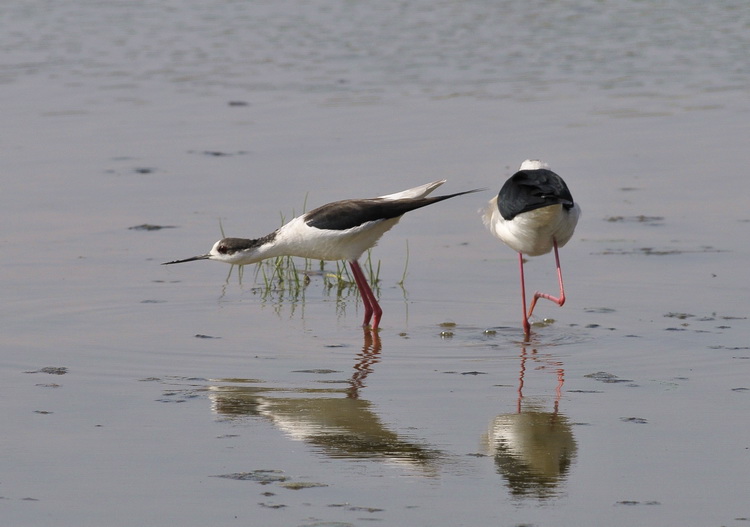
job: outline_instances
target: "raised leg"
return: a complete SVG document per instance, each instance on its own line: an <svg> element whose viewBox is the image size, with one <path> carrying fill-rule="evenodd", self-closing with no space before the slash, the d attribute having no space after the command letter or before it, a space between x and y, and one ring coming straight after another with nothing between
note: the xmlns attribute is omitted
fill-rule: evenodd
<svg viewBox="0 0 750 527"><path fill-rule="evenodd" d="M364 304L365 314L363 326L367 326L372 318L372 324L371 326L374 330L378 328L380 319L382 314L382 310L378 303L376 298L369 285L357 260L352 260L349 263Z"/></svg>
<svg viewBox="0 0 750 527"><path fill-rule="evenodd" d="M561 306L566 302L563 282L557 244L556 240L553 240L553 245L556 263L557 272L560 291L560 297L555 297L551 295L538 292L535 292L529 311L528 316L531 317L538 298L545 298Z"/></svg>

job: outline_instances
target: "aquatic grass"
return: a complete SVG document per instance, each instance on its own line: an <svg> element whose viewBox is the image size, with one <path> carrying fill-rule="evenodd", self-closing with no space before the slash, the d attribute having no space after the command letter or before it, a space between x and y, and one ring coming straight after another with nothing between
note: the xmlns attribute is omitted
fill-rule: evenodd
<svg viewBox="0 0 750 527"><path fill-rule="evenodd" d="M409 249L408 238L406 241L406 255L404 269L401 280L397 283L397 284L403 288L406 278L408 270L409 260Z"/></svg>
<svg viewBox="0 0 750 527"><path fill-rule="evenodd" d="M304 259L287 256L282 256L262 261L256 264L255 279L262 297L267 298L276 293L288 294L296 300L314 276L322 276L324 290L328 292L335 291L336 296L343 297L348 290L352 289L358 294L354 278L345 261L334 261L335 269L331 268L329 262L317 260ZM369 278L369 282L374 291L378 292L380 281L381 262L373 259L370 250L363 262L364 271Z"/></svg>
<svg viewBox="0 0 750 527"><path fill-rule="evenodd" d="M367 252L367 257L365 261L365 268L368 273L369 278L369 282L372 287L376 287L379 283L380 268L381 262L379 259L375 268L373 265L371 254L371 250L369 248Z"/></svg>

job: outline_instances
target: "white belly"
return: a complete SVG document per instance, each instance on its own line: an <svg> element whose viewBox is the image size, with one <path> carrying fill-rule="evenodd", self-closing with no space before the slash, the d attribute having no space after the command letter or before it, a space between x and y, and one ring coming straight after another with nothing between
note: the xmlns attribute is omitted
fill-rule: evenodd
<svg viewBox="0 0 750 527"><path fill-rule="evenodd" d="M373 221L348 230L334 230L318 229L309 226L296 218L284 227L280 237L277 241L277 247L285 254L318 260L356 260L368 249L374 246L386 231L391 229L400 219L399 217L386 220Z"/></svg>

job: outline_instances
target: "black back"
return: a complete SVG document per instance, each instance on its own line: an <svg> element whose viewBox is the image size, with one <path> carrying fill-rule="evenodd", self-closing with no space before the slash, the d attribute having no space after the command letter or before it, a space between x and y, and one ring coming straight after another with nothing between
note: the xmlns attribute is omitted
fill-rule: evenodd
<svg viewBox="0 0 750 527"><path fill-rule="evenodd" d="M560 176L548 169L519 170L505 182L498 195L498 208L504 220L511 220L519 214L555 204L562 204L565 209L573 208L574 202L572 196L566 184Z"/></svg>

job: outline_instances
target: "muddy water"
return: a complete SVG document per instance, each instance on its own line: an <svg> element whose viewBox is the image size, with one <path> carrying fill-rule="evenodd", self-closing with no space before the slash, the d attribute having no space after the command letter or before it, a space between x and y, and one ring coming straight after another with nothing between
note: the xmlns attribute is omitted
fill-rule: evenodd
<svg viewBox="0 0 750 527"><path fill-rule="evenodd" d="M360 4L292 1L245 4L236 2L109 4L27 2L0 9L2 144L2 353L0 357L3 471L0 506L8 525L248 524L253 525L613 525L744 525L750 515L747 503L750 372L748 286L747 139L748 135L747 6L738 3L527 3L500 9L478 2ZM206 252L221 234L259 237L300 211L337 199L393 192L443 177L445 193L486 186L486 193L459 197L409 215L383 239L371 256L381 266L378 290L385 317L377 336L359 327L363 310L352 287L330 287L318 273L302 289L265 288L262 279L209 261L162 268L159 263ZM568 297L565 307L540 303L532 341L522 341L516 257L486 232L477 212L525 157L543 157L565 178L584 211L575 238L560 252ZM529 289L554 290L556 282L551 255L527 263Z"/></svg>

